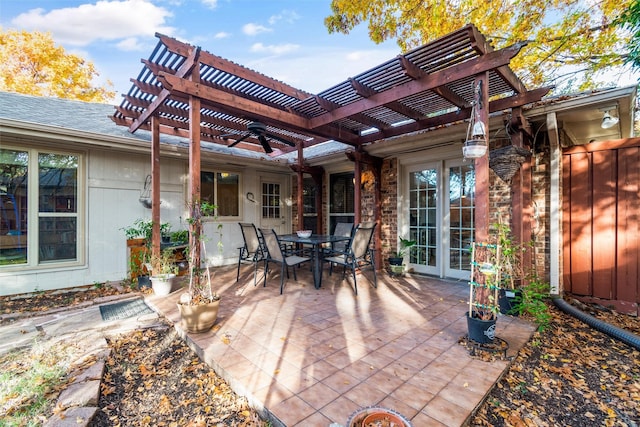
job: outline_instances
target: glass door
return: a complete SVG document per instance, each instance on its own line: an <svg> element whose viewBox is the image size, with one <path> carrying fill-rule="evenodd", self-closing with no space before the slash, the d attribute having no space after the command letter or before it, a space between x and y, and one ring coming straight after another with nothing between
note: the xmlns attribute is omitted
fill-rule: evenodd
<svg viewBox="0 0 640 427"><path fill-rule="evenodd" d="M401 237L416 241L417 245L412 248L409 255L409 263L414 272L452 278L468 279L470 270L470 247L474 237L474 216L475 176L472 164L461 161L447 161L407 168L407 191L408 209L403 211L404 229L400 223L400 230L408 230L408 237L399 231Z"/></svg>
<svg viewBox="0 0 640 427"><path fill-rule="evenodd" d="M416 272L428 274L440 275L440 258L439 254L440 230L438 195L441 183L440 176L440 168L435 164L434 166L419 170L409 172L409 240L415 240L418 244L412 248L409 254L409 262Z"/></svg>
<svg viewBox="0 0 640 427"><path fill-rule="evenodd" d="M285 207L283 203L283 195L282 190L284 186L283 183L272 180L263 180L261 183L261 211L260 228L270 229L274 229L278 235L288 233L286 226Z"/></svg>
<svg viewBox="0 0 640 427"><path fill-rule="evenodd" d="M446 170L447 172L446 207L448 222L444 248L447 260L445 267L445 277L468 279L470 274L470 253L471 245L474 239L475 189L475 175L473 163L455 162L448 162Z"/></svg>

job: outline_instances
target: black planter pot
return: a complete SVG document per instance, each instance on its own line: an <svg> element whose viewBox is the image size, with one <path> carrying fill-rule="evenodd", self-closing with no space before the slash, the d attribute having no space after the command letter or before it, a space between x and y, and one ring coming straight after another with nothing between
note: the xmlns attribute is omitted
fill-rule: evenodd
<svg viewBox="0 0 640 427"><path fill-rule="evenodd" d="M476 317L474 313L472 318L467 311L468 338L478 343L483 344L493 343L495 336L496 320L495 316L490 320L483 320Z"/></svg>
<svg viewBox="0 0 640 427"><path fill-rule="evenodd" d="M138 286L139 289L151 287L151 283L150 279L148 275L139 275L141 276L137 276Z"/></svg>
<svg viewBox="0 0 640 427"><path fill-rule="evenodd" d="M399 266L403 265L403 263L404 259L400 257L389 257L388 260L390 265L395 265Z"/></svg>
<svg viewBox="0 0 640 427"><path fill-rule="evenodd" d="M514 316L518 316L518 312L516 309L516 305L520 302L522 297L522 293L520 289L512 290L500 289L499 291L498 302L501 314L506 314Z"/></svg>

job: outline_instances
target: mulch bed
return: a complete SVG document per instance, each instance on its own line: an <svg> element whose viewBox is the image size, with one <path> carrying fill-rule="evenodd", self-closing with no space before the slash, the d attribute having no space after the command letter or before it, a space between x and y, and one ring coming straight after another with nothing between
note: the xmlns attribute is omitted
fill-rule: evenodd
<svg viewBox="0 0 640 427"><path fill-rule="evenodd" d="M160 330L150 329L127 334L108 341L113 353L108 360L101 387L100 410L91 425L98 427L125 425L184 426L263 426L267 424L248 406L246 399L237 396L226 383L220 378L189 349L173 328L168 327Z"/></svg>
<svg viewBox="0 0 640 427"><path fill-rule="evenodd" d="M510 369L495 386L471 422L475 426L640 426L640 352L627 345L591 328L577 319L562 312L554 307L550 307L553 317L546 331L536 333L514 360ZM587 307L591 315L640 335L640 323L637 318L594 307Z"/></svg>

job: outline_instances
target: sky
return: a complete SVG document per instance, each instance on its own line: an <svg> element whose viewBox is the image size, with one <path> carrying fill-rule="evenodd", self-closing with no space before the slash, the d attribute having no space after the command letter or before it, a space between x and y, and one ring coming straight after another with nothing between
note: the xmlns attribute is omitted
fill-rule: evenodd
<svg viewBox="0 0 640 427"><path fill-rule="evenodd" d="M131 86L130 79L137 77L142 68L141 59L148 59L157 43L156 33L160 33L200 47L204 50L311 93L317 93L397 56L401 52L394 40L377 45L368 38L366 25L361 25L348 34L329 34L324 24L324 18L330 15L330 0L53 0L0 0L0 25L3 31L10 29L31 31L50 32L57 45L63 46L68 53L74 53L94 63L100 75L97 81L101 85L107 80L111 81L117 94L112 103L118 104Z"/></svg>

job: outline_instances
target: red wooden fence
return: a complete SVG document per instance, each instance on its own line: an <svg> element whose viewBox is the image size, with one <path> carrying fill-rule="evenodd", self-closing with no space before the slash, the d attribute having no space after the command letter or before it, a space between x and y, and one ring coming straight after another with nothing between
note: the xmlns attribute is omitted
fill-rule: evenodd
<svg viewBox="0 0 640 427"><path fill-rule="evenodd" d="M563 152L563 286L565 291L578 296L608 300L602 304L615 306L621 311L638 313L640 296L640 138L634 138L589 144L570 148Z"/></svg>

